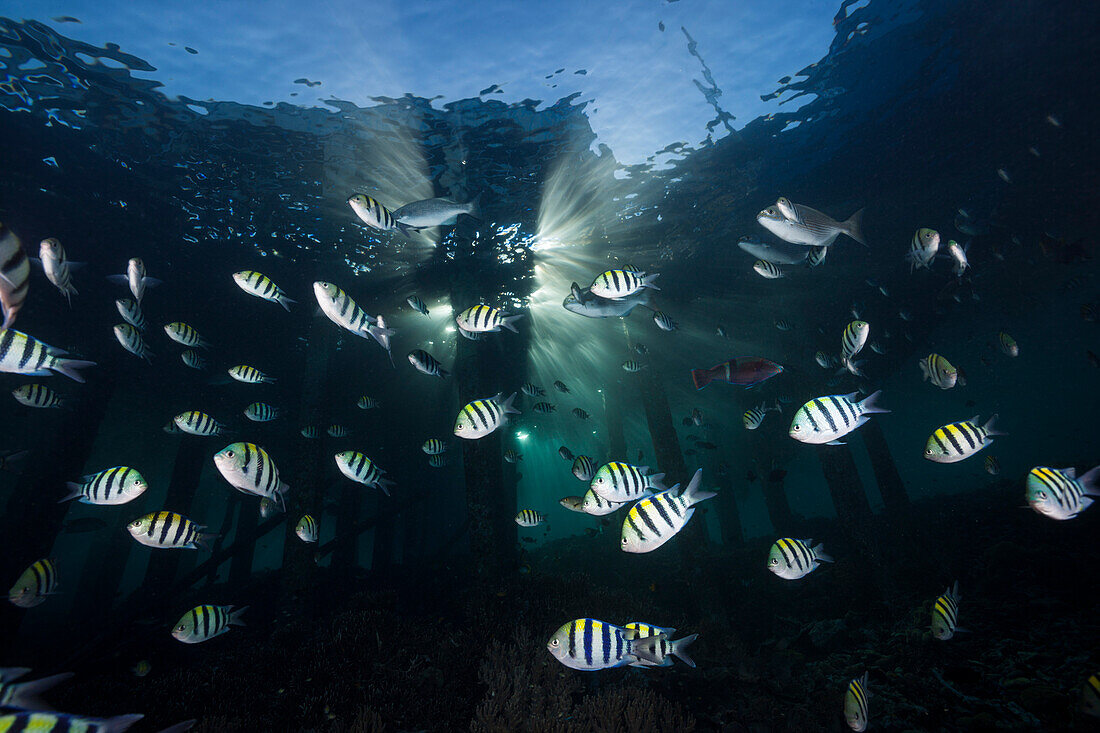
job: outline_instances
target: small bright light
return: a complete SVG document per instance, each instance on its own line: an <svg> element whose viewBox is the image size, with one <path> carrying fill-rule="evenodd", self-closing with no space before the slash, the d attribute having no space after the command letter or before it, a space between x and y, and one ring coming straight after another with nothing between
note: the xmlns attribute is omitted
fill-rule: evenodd
<svg viewBox="0 0 1100 733"><path fill-rule="evenodd" d="M455 328L454 326L449 326L445 327L445 332L450 333L454 333L456 329Z"/></svg>
<svg viewBox="0 0 1100 733"><path fill-rule="evenodd" d="M527 433L522 431L520 431L516 433L516 438L520 441L524 441L529 437Z"/></svg>

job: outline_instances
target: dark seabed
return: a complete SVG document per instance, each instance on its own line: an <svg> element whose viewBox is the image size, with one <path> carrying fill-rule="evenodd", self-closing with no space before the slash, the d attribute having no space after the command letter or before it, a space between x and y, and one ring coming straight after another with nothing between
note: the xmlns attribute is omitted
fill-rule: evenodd
<svg viewBox="0 0 1100 733"><path fill-rule="evenodd" d="M1 332L0 425L0 582L14 584L0 615L0 732L79 730L79 723L45 712L28 728L24 708L99 718L143 712L135 730L274 731L1083 731L1100 729L1100 607L1097 480L1100 358L1096 101L1087 86L1100 28L1096 3L845 0L839 8L792 0L773 10L640 0L608 6L605 26L578 28L576 45L533 42L586 12L566 1L555 17L448 3L380 12L372 26L340 4L321 13L384 49L394 35L419 59L403 75L358 56L344 85L315 73L339 47L290 41L296 18L195 15L173 40L176 60L160 68L137 9L126 37L92 43L106 7L0 11L0 291L12 328ZM622 461L685 487L702 470L694 516L663 494L599 517L562 506L562 497L600 496L558 448L601 465ZM263 51L294 62L257 75L249 94L272 94L267 105L240 95L203 49L203 26L246 59ZM125 322L114 301L136 296L113 281L134 257L154 279L141 298L149 360L128 352L111 328ZM148 490L113 506L64 501L67 483L118 465L138 470ZM131 538L130 523L166 509L215 533L201 549L150 547ZM787 201L861 224L818 251L762 227L757 212L776 206L783 231L804 230L813 214L784 212ZM40 267L15 265L53 236L73 261L71 305ZM693 385L691 371L758 357L783 367L738 384ZM526 39L513 56L465 70L447 52L457 44L492 47L484 33ZM462 311L479 303L522 316L514 328L462 338ZM441 224L406 232L400 206L441 196L463 206ZM659 645L698 634L689 652L662 667L628 621L676 629L648 640ZM244 292L232 273L259 271L294 301L284 307ZM254 457L253 443L278 467L251 467L234 491L224 451ZM358 451L361 474L383 468L389 495L338 470L343 451ZM807 40L825 38L807 66L757 80ZM81 382L27 366L40 358L89 360ZM73 672L31 704L19 705L18 682ZM32 383L57 392L61 408L20 405L18 389ZM914 269L911 241L935 229L939 256ZM586 318L565 301L573 292L590 307L634 308L626 317ZM358 192L385 206L374 226L347 202ZM189 325L209 347L173 342L164 325ZM274 378L272 383L239 383L226 371L244 364ZM194 530L174 517L159 542L183 544ZM408 357L424 349L447 374L420 374ZM495 428L483 438L455 435L462 417ZM806 553L820 542L833 560L805 573ZM342 288L333 319L314 282ZM888 411L855 428L859 399ZM851 373L841 365L847 332L860 343ZM214 437L179 432L212 418L224 426ZM743 237L769 245L770 265L740 247ZM950 362L925 381L918 362L933 354ZM636 273L659 274L655 288L626 293ZM1040 512L1041 490L1061 501L1059 518ZM263 423L244 415L256 401L279 414ZM592 296L605 270L619 300ZM285 511L260 504L282 480ZM517 414L498 427L497 414L514 391ZM226 610L203 606L248 608L223 634ZM447 445L437 458L421 448L432 437ZM539 513L537 527L519 526L522 509ZM525 97L534 67L543 98ZM204 370L184 364L186 349L205 360ZM31 351L24 334L61 351ZM30 566L31 597L16 592ZM561 62L531 66L536 51ZM979 432L993 414L999 436Z"/></svg>

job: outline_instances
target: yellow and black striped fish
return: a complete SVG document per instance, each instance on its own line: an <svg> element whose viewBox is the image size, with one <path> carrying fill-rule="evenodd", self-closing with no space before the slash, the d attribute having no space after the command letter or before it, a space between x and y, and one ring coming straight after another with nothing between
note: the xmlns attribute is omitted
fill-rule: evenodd
<svg viewBox="0 0 1100 733"><path fill-rule="evenodd" d="M595 474L595 467L592 459L586 455L579 455L575 457L571 470L573 474L578 480L590 482Z"/></svg>
<svg viewBox="0 0 1100 733"><path fill-rule="evenodd" d="M244 625L240 617L248 607L247 606L236 609L232 606L202 605L193 608L184 614L172 630L173 637L182 642L191 644L198 643L211 639L228 631L230 625Z"/></svg>
<svg viewBox="0 0 1100 733"><path fill-rule="evenodd" d="M700 489L702 470L698 469L693 476L687 487L677 494L677 486L637 502L629 511L622 526L621 539L621 550L632 553L647 553L659 548L679 532L693 516L697 504L718 494Z"/></svg>
<svg viewBox="0 0 1100 733"><path fill-rule="evenodd" d="M1060 469L1039 466L1030 470L1026 484L1026 496L1029 506L1042 515L1061 521L1072 519L1093 504L1095 497L1100 497L1100 465L1079 476L1076 475L1076 469L1072 467Z"/></svg>
<svg viewBox="0 0 1100 733"><path fill-rule="evenodd" d="M232 276L237 285L245 292L265 300L278 303L289 313L291 304L296 302L288 297L270 278L260 272L248 270L235 272Z"/></svg>
<svg viewBox="0 0 1100 733"><path fill-rule="evenodd" d="M1100 717L1100 675L1092 674L1086 681L1082 690L1081 708L1084 713L1096 717Z"/></svg>
<svg viewBox="0 0 1100 733"><path fill-rule="evenodd" d="M518 330L512 323L523 318L524 314L510 315L504 311L481 304L479 304L468 308L455 316L456 323L458 327L469 333L499 332L501 328L505 328L517 334Z"/></svg>
<svg viewBox="0 0 1100 733"><path fill-rule="evenodd" d="M52 390L42 385L36 384L27 384L19 387L12 392L15 399L24 406L39 408L62 408L62 399Z"/></svg>
<svg viewBox="0 0 1100 733"><path fill-rule="evenodd" d="M276 419L280 414L280 410L267 403L261 402L253 402L244 411L245 416L250 420L257 422L267 422Z"/></svg>
<svg viewBox="0 0 1100 733"><path fill-rule="evenodd" d="M193 350L188 349L181 353L181 359L184 364L190 368L198 370L204 370L207 365L206 359Z"/></svg>
<svg viewBox="0 0 1100 733"><path fill-rule="evenodd" d="M339 424L331 424L326 429L326 434L334 438L343 438L348 437L349 433L348 429L344 426Z"/></svg>
<svg viewBox="0 0 1100 733"><path fill-rule="evenodd" d="M50 376L55 372L81 383L85 381L77 369L95 366L95 362L63 358L60 352L28 335L12 329L0 329L0 372L14 373L26 376Z"/></svg>
<svg viewBox="0 0 1100 733"><path fill-rule="evenodd" d="M848 371L857 376L862 376L859 367L859 363L853 362L853 358L861 351L867 340L869 332L869 324L861 320L854 320L847 325L842 333L841 354L841 363Z"/></svg>
<svg viewBox="0 0 1100 733"><path fill-rule="evenodd" d="M9 714L0 715L0 733L121 733L145 716L139 714L120 715L109 718L91 718L61 713L45 712L21 712ZM161 733L183 733L191 728L196 721L190 720L162 730Z"/></svg>
<svg viewBox="0 0 1100 733"><path fill-rule="evenodd" d="M177 513L168 511L159 511L147 514L128 524L127 529L134 539L144 545L156 548L209 549L207 542L218 535L201 531L206 528Z"/></svg>
<svg viewBox="0 0 1100 733"><path fill-rule="evenodd" d="M442 454L430 455L428 461L430 467L439 468L447 466L449 464L449 460L446 455Z"/></svg>
<svg viewBox="0 0 1100 733"><path fill-rule="evenodd" d="M758 274L766 279L776 279L784 277L782 269L770 261L759 259L753 263L753 270Z"/></svg>
<svg viewBox="0 0 1100 733"><path fill-rule="evenodd" d="M58 503L78 499L80 503L98 505L119 505L127 503L141 495L149 486L138 470L124 466L116 466L94 474L83 476L80 482L67 482L69 493Z"/></svg>
<svg viewBox="0 0 1100 733"><path fill-rule="evenodd" d="M520 414L520 411L513 407L513 402L516 396L515 392L502 402L502 392L490 398L475 400L464 406L457 417L453 433L459 437L469 440L479 439L490 434L503 425L507 424L509 414Z"/></svg>
<svg viewBox="0 0 1100 733"><path fill-rule="evenodd" d="M73 676L72 673L64 673L29 681L20 682L16 681L30 671L25 668L0 668L0 709L8 711L50 711L50 707L37 696Z"/></svg>
<svg viewBox="0 0 1100 733"><path fill-rule="evenodd" d="M616 511L630 502L611 502L604 499L597 493L590 488L582 498L581 511L592 516L605 516Z"/></svg>
<svg viewBox="0 0 1100 733"><path fill-rule="evenodd" d="M295 528L295 533L303 542L310 543L314 543L318 541L318 529L316 520L310 514L305 514L300 519Z"/></svg>
<svg viewBox="0 0 1100 733"><path fill-rule="evenodd" d="M119 299L115 301L117 310L127 323L142 331L146 330L146 321L139 304L130 299Z"/></svg>
<svg viewBox="0 0 1100 733"><path fill-rule="evenodd" d="M209 348L209 343L201 337L197 330L188 324L183 322L174 322L167 324L164 328L165 332L172 340L185 346L194 347Z"/></svg>
<svg viewBox="0 0 1100 733"><path fill-rule="evenodd" d="M648 466L636 466L620 462L610 462L600 467L594 474L590 483L591 490L610 502L620 503L635 500L652 494L654 490L660 491L666 488L662 482L664 473L647 476Z"/></svg>
<svg viewBox="0 0 1100 733"><path fill-rule="evenodd" d="M362 453L348 450L335 455L335 460L340 471L347 477L352 480L365 485L380 489L389 497L391 488L394 484L383 476L386 472Z"/></svg>
<svg viewBox="0 0 1100 733"><path fill-rule="evenodd" d="M423 452L429 455L436 455L441 454L446 451L447 447L445 442L437 438L428 438L422 446Z"/></svg>
<svg viewBox="0 0 1100 733"><path fill-rule="evenodd" d="M177 426L183 431L190 434L200 436L214 436L221 435L224 431L224 426L202 411L188 411L178 415L173 419Z"/></svg>
<svg viewBox="0 0 1100 733"><path fill-rule="evenodd" d="M654 311L653 316L653 321L661 330L668 331L673 331L677 329L679 324L669 316L663 312L659 311Z"/></svg>
<svg viewBox="0 0 1100 733"><path fill-rule="evenodd" d="M945 358L938 354L932 353L918 362L923 375L923 381L930 381L936 386L944 390L953 388L956 384L958 377L957 369Z"/></svg>
<svg viewBox="0 0 1100 733"><path fill-rule="evenodd" d="M28 289L30 268L28 259L18 236L4 224L0 222L0 304L4 314L2 329L8 329L14 324L17 315L26 300Z"/></svg>
<svg viewBox="0 0 1100 733"><path fill-rule="evenodd" d="M364 223L373 228L382 231L390 231L398 229L407 235L409 230L403 225L396 221L391 211L367 194L353 194L346 200L354 212Z"/></svg>
<svg viewBox="0 0 1100 733"><path fill-rule="evenodd" d="M24 608L34 607L44 602L47 596L56 592L58 585L58 575L55 563L52 559L40 559L31 564L19 577L8 593L8 600L15 605Z"/></svg>
<svg viewBox="0 0 1100 733"><path fill-rule="evenodd" d="M275 378L269 376L257 369L247 365L237 365L228 370L229 375L235 380L244 383L254 384L263 383L269 384L276 382Z"/></svg>
<svg viewBox="0 0 1100 733"><path fill-rule="evenodd" d="M949 588L935 601L932 612L931 633L937 640L950 640L957 631L965 631L957 626L959 606L958 582L957 581Z"/></svg>
<svg viewBox="0 0 1100 733"><path fill-rule="evenodd" d="M129 323L122 323L114 326L113 331L117 339L124 349L144 360L151 363L151 358L153 354L144 341L140 331Z"/></svg>
<svg viewBox="0 0 1100 733"><path fill-rule="evenodd" d="M627 638L644 638L658 636L662 634L670 638L676 632L676 628L656 626L642 622L629 622L622 627L627 630Z"/></svg>
<svg viewBox="0 0 1100 733"><path fill-rule="evenodd" d="M992 443L992 437L1005 435L995 429L995 422L998 416L994 414L984 425L978 426L979 416L975 416L969 420L945 425L935 430L926 443L924 458L939 463L954 463L968 458Z"/></svg>
<svg viewBox="0 0 1100 733"><path fill-rule="evenodd" d="M523 509L518 512L514 519L517 524L522 527L529 528L537 526L542 523L545 519L544 515L536 511L529 509Z"/></svg>
<svg viewBox="0 0 1100 733"><path fill-rule="evenodd" d="M376 323L376 319L370 316L345 292L336 285L322 281L316 281L314 285L315 296L321 309L330 320L354 334L363 338L373 338L370 333L370 327Z"/></svg>
<svg viewBox="0 0 1100 733"><path fill-rule="evenodd" d="M614 269L603 272L594 279L590 289L591 293L599 297L610 299L622 299L634 294L645 288L660 290L654 283L659 273L650 274L622 269Z"/></svg>
<svg viewBox="0 0 1100 733"><path fill-rule="evenodd" d="M851 730L859 732L865 731L868 725L868 706L867 702L869 695L867 690L868 676L866 672L861 678L852 679L849 683L844 702L844 717Z"/></svg>
<svg viewBox="0 0 1100 733"><path fill-rule="evenodd" d="M940 234L935 230L928 228L920 228L915 233L911 241L906 257L911 266L910 271L925 268L929 269L938 251L941 241Z"/></svg>
<svg viewBox="0 0 1100 733"><path fill-rule="evenodd" d="M823 544L813 545L813 539L780 538L773 544L769 553L768 564L768 569L779 577L788 580L796 580L806 576L817 568L821 562L833 562L832 556L826 555Z"/></svg>
<svg viewBox="0 0 1100 733"><path fill-rule="evenodd" d="M214 462L219 471L229 484L241 492L268 498L278 502L280 508L285 508L285 495L289 488L280 478L278 469L270 455L262 448L252 443L238 442L229 445L214 456Z"/></svg>
<svg viewBox="0 0 1100 733"><path fill-rule="evenodd" d="M573 669L587 671L625 666L639 661L632 651L633 640L627 638L627 633L624 628L591 618L581 618L567 623L558 629L548 642L547 647L551 654L564 665Z"/></svg>

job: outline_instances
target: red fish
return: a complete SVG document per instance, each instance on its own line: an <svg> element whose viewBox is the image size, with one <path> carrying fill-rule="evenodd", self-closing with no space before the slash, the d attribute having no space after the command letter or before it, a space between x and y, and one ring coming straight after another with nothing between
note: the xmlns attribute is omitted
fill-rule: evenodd
<svg viewBox="0 0 1100 733"><path fill-rule="evenodd" d="M708 369L699 369L691 371L692 378L697 390L701 389L714 380L718 380L737 385L750 386L761 383L783 371L783 367L767 359L756 357L740 357L722 363Z"/></svg>

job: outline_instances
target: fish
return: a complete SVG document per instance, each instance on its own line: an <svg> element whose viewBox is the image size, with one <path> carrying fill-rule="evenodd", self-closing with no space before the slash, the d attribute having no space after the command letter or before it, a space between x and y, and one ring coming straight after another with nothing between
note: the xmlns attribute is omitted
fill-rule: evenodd
<svg viewBox="0 0 1100 733"><path fill-rule="evenodd" d="M135 301L128 299L119 299L114 302L118 311L125 321L142 332L146 329L146 320L139 305Z"/></svg>
<svg viewBox="0 0 1100 733"><path fill-rule="evenodd" d="M965 631L957 626L960 597L958 593L958 582L956 581L945 593L936 599L932 610L931 633L934 638L945 641L953 638L956 632Z"/></svg>
<svg viewBox="0 0 1100 733"><path fill-rule="evenodd" d="M691 415L691 421L693 425L698 426L702 426L702 411L698 408L693 408Z"/></svg>
<svg viewBox="0 0 1100 733"><path fill-rule="evenodd" d="M571 412L574 416L580 419L585 420L589 419L591 415L581 408L574 408Z"/></svg>
<svg viewBox="0 0 1100 733"><path fill-rule="evenodd" d="M655 551L683 529L694 514L695 505L718 494L700 489L702 470L698 469L685 489L677 494L678 485L639 501L629 510L622 526L621 550L631 553L644 553Z"/></svg>
<svg viewBox="0 0 1100 733"><path fill-rule="evenodd" d="M938 251L941 241L939 232L929 228L919 228L915 233L911 241L906 257L910 265L910 272L919 269L930 269Z"/></svg>
<svg viewBox="0 0 1100 733"><path fill-rule="evenodd" d="M654 311L653 316L653 321L661 330L668 331L675 331L679 326L679 324L666 314L660 311Z"/></svg>
<svg viewBox="0 0 1100 733"><path fill-rule="evenodd" d="M84 733L121 733L145 716L138 714L121 715L108 718L97 718L50 712L31 712L26 711L0 715L0 731L25 731L37 733L62 733L80 731ZM190 729L196 721L190 720L164 729L159 733L182 733Z"/></svg>
<svg viewBox="0 0 1100 733"><path fill-rule="evenodd" d="M1094 501L1093 497L1100 496L1100 465L1077 477L1075 468L1053 469L1048 467L1040 466L1030 470L1026 483L1026 498L1029 506L1039 514L1061 521L1072 519L1089 507Z"/></svg>
<svg viewBox="0 0 1100 733"><path fill-rule="evenodd" d="M778 330L786 332L794 329L794 324L790 321L786 319L776 319L773 323Z"/></svg>
<svg viewBox="0 0 1100 733"><path fill-rule="evenodd" d="M141 473L131 467L117 466L81 478L80 482L67 482L68 493L57 503L62 503L75 499L84 504L111 506L125 504L137 498L147 490L148 485Z"/></svg>
<svg viewBox="0 0 1100 733"><path fill-rule="evenodd" d="M624 370L631 373L635 373L645 369L648 365L631 360L627 360L621 364L623 369Z"/></svg>
<svg viewBox="0 0 1100 733"><path fill-rule="evenodd" d="M235 609L232 605L223 606L215 605L200 605L194 607L183 615L172 630L172 636L183 643L194 644L209 640L229 631L229 627L233 625L241 626L245 625L241 619L242 614L247 610L247 606Z"/></svg>
<svg viewBox="0 0 1100 733"><path fill-rule="evenodd" d="M426 375L439 377L444 379L450 376L450 372L444 369L439 361L434 358L427 352L421 349L412 350L408 355L408 360L418 371Z"/></svg>
<svg viewBox="0 0 1100 733"><path fill-rule="evenodd" d="M623 269L612 269L602 273L595 278L590 287L591 294L599 297L616 300L625 298L635 294L645 288L656 290L661 289L653 283L660 273L649 274Z"/></svg>
<svg viewBox="0 0 1100 733"><path fill-rule="evenodd" d="M62 398L55 392L47 387L37 384L27 384L14 389L12 394L16 401L26 406L36 408L60 408L64 405Z"/></svg>
<svg viewBox="0 0 1100 733"><path fill-rule="evenodd" d="M872 352L881 355L885 355L885 349L879 341L873 340L869 342L868 346Z"/></svg>
<svg viewBox="0 0 1100 733"><path fill-rule="evenodd" d="M806 206L795 204L784 198L780 198L775 205L768 207L757 214L757 221L766 229L785 241L795 244L816 247L826 247L832 244L840 234L845 234L865 246L867 245L862 233L862 223L863 209L858 210L850 218L843 222L836 221L821 212Z"/></svg>
<svg viewBox="0 0 1100 733"><path fill-rule="evenodd" d="M408 203L391 213L398 224L409 230L416 230L431 227L457 224L457 217L464 214L478 219L479 197L462 205L446 198L432 198Z"/></svg>
<svg viewBox="0 0 1100 733"><path fill-rule="evenodd" d="M25 303L29 287L30 264L19 237L5 224L0 223L0 303L4 316L2 329L9 329L14 325L17 315Z"/></svg>
<svg viewBox="0 0 1100 733"><path fill-rule="evenodd" d="M144 293L147 288L162 284L161 280L147 276L143 260L139 258L131 258L128 262L126 275L110 275L107 279L113 283L128 286L136 301L140 305L143 299Z"/></svg>
<svg viewBox="0 0 1100 733"><path fill-rule="evenodd" d="M579 480L587 482L591 481L595 472L595 467L591 458L586 455L580 455L575 457L571 469L574 476Z"/></svg>
<svg viewBox="0 0 1100 733"><path fill-rule="evenodd" d="M206 359L193 350L188 349L181 353L181 361L188 367L198 370L204 370L208 364Z"/></svg>
<svg viewBox="0 0 1100 733"><path fill-rule="evenodd" d="M360 307L341 289L333 284L322 281L316 281L313 285L316 299L323 313L336 324L362 338L375 338L368 327L376 324L376 319L369 315Z"/></svg>
<svg viewBox="0 0 1100 733"><path fill-rule="evenodd" d="M320 437L320 433L319 429L315 426L304 426L300 431L301 436L308 439L316 439Z"/></svg>
<svg viewBox="0 0 1100 733"><path fill-rule="evenodd" d="M857 376L863 376L858 363L852 360L862 349L867 341L869 331L869 324L861 320L854 320L847 325L842 333L841 346L841 365L848 371Z"/></svg>
<svg viewBox="0 0 1100 733"><path fill-rule="evenodd" d="M999 334L998 338L1002 352L1011 357L1017 357L1019 354L1019 348L1017 342L1008 334L1002 331Z"/></svg>
<svg viewBox="0 0 1100 733"><path fill-rule="evenodd" d="M523 384L521 390L524 394L530 397L537 397L545 395L545 391L536 385L528 382Z"/></svg>
<svg viewBox="0 0 1100 733"><path fill-rule="evenodd" d="M437 468L443 467L449 464L449 459L444 455L431 455L428 461L430 467Z"/></svg>
<svg viewBox="0 0 1100 733"><path fill-rule="evenodd" d="M691 370L691 374L694 385L697 390L702 389L713 381L723 381L727 383L746 387L759 384L783 372L782 366L767 359L756 357L739 357L723 362L708 369L699 369Z"/></svg>
<svg viewBox="0 0 1100 733"><path fill-rule="evenodd" d="M280 416L280 410L264 402L253 402L244 411L245 418L255 422L266 422L274 420Z"/></svg>
<svg viewBox="0 0 1100 733"><path fill-rule="evenodd" d="M57 238L47 238L40 242L39 258L44 272L48 280L65 296L71 308L71 296L79 294L71 280L71 271L83 263L69 263L64 247Z"/></svg>
<svg viewBox="0 0 1100 733"><path fill-rule="evenodd" d="M268 498L278 503L280 509L285 510L285 496L290 487L281 480L275 463L264 449L252 443L238 442L229 445L215 455L213 460L219 472L228 483L240 492Z"/></svg>
<svg viewBox="0 0 1100 733"><path fill-rule="evenodd" d="M456 419L453 432L459 437L469 440L474 440L487 436L500 427L507 424L509 414L521 414L512 404L515 398L515 393L502 402L503 393L499 393L492 397L472 401L463 407Z"/></svg>
<svg viewBox="0 0 1100 733"><path fill-rule="evenodd" d="M504 451L503 457L505 461L511 464L514 464L523 459L523 456L513 449L508 449Z"/></svg>
<svg viewBox="0 0 1100 733"><path fill-rule="evenodd" d="M758 428L769 411L774 411L781 413L781 407L778 403L773 407L767 407L763 403L747 411L743 415L743 423L746 430L754 430Z"/></svg>
<svg viewBox="0 0 1100 733"><path fill-rule="evenodd" d="M515 321L524 318L525 314L510 315L505 311L480 304L466 309L455 316L456 324L465 331L473 333L499 332L501 328L505 328L517 334L519 330L513 325Z"/></svg>
<svg viewBox="0 0 1100 733"><path fill-rule="evenodd" d="M853 679L849 682L844 701L844 718L850 728L854 731L861 732L866 730L868 725L868 700L870 696L867 690L868 675L865 671L862 677Z"/></svg>
<svg viewBox="0 0 1100 733"><path fill-rule="evenodd" d="M639 661L632 651L633 640L626 638L626 629L591 618L580 618L565 624L559 628L547 642L547 649L563 666L582 671L588 671L626 666Z"/></svg>
<svg viewBox="0 0 1100 733"><path fill-rule="evenodd" d="M982 426L977 425L980 416L976 415L969 420L945 425L935 430L927 440L924 455L926 459L939 463L954 463L968 458L992 443L992 437L1006 434L996 430L994 424L998 416L994 415Z"/></svg>
<svg viewBox="0 0 1100 733"><path fill-rule="evenodd" d="M429 316L429 312L428 308L422 299L416 295L412 295L407 298L406 301L410 307L422 315Z"/></svg>
<svg viewBox="0 0 1100 733"><path fill-rule="evenodd" d="M667 490L662 481L664 473L647 476L648 466L636 466L620 462L610 462L603 465L594 473L589 487L602 498L611 502L620 503L635 500L652 494L654 490L659 491Z"/></svg>
<svg viewBox="0 0 1100 733"><path fill-rule="evenodd" d="M395 368L390 341L391 337L396 334L396 330L387 327L384 315L380 314L375 317L376 325L368 325L368 332L383 349L387 354L391 366Z"/></svg>
<svg viewBox="0 0 1100 733"><path fill-rule="evenodd" d="M177 425L173 419L170 419L162 428L163 432L172 435L179 435L184 433Z"/></svg>
<svg viewBox="0 0 1100 733"><path fill-rule="evenodd" d="M264 383L269 384L274 383L276 379L267 375L256 368L246 365L238 365L228 369L229 376L240 383L254 384Z"/></svg>
<svg viewBox="0 0 1100 733"><path fill-rule="evenodd" d="M987 455L984 461L984 466L987 473L994 476L999 475L1000 471L1000 466L995 456L991 455Z"/></svg>
<svg viewBox="0 0 1100 733"><path fill-rule="evenodd" d="M773 243L767 243L747 237L741 237L737 244L741 249L757 259L777 265L801 263L807 259L808 252L805 247L788 243L784 241Z"/></svg>
<svg viewBox="0 0 1100 733"><path fill-rule="evenodd" d="M316 543L318 540L318 528L316 520L310 514L305 514L300 519L295 528L295 533L304 543Z"/></svg>
<svg viewBox="0 0 1100 733"><path fill-rule="evenodd" d="M62 673L34 680L21 682L16 681L31 670L24 668L0 668L0 709L11 711L24 711L47 712L53 709L38 696L74 675L71 673ZM14 728L5 729L0 726L0 730L14 730ZM37 730L28 726L27 731Z"/></svg>
<svg viewBox="0 0 1100 733"><path fill-rule="evenodd" d="M331 424L326 429L326 434L334 438L344 438L348 437L349 433L348 429L345 426L337 424Z"/></svg>
<svg viewBox="0 0 1100 733"><path fill-rule="evenodd" d="M564 299L562 304L565 309L573 313L587 317L596 318L627 317L639 306L652 309L650 290L644 289L628 297L619 299L605 298L592 294L591 288L581 288L577 283L573 281L570 294Z"/></svg>
<svg viewBox="0 0 1100 733"><path fill-rule="evenodd" d="M151 670L151 664L146 660L141 660L134 665L134 666L131 670L135 676L139 677L139 678L147 676Z"/></svg>
<svg viewBox="0 0 1100 733"><path fill-rule="evenodd" d="M530 509L523 509L518 512L514 519L515 523L520 526L526 528L531 528L540 525L545 521L545 517L538 512Z"/></svg>
<svg viewBox="0 0 1100 733"><path fill-rule="evenodd" d="M359 193L349 196L347 203L362 222L374 229L384 232L388 232L397 229L408 236L409 229L407 225L397 222L391 211L369 195Z"/></svg>
<svg viewBox="0 0 1100 733"><path fill-rule="evenodd" d="M622 626L627 632L627 638L636 639L655 637L663 635L670 637L676 633L677 629L669 627L661 627L637 621L628 623Z"/></svg>
<svg viewBox="0 0 1100 733"><path fill-rule="evenodd" d="M437 438L428 438L421 447L423 452L429 455L436 455L444 453L447 449L447 444L443 441Z"/></svg>
<svg viewBox="0 0 1100 733"><path fill-rule="evenodd" d="M114 325L113 330L116 338L123 348L129 352L150 363L153 355L142 337L141 332L128 323Z"/></svg>
<svg viewBox="0 0 1100 733"><path fill-rule="evenodd" d="M889 413L890 411L877 405L876 400L881 393L881 389L859 401L855 401L859 394L857 391L846 395L834 395L818 397L807 402L796 412L789 430L789 436L803 443L837 445L842 443L838 439L850 433L867 422L870 414Z"/></svg>
<svg viewBox="0 0 1100 733"><path fill-rule="evenodd" d="M570 388L563 382L558 380L553 383L553 386L559 390L559 392L566 393L570 393Z"/></svg>
<svg viewBox="0 0 1100 733"><path fill-rule="evenodd" d="M284 510L274 501L266 497L262 497L260 501L259 510L261 519L267 519Z"/></svg>
<svg viewBox="0 0 1100 733"><path fill-rule="evenodd" d="M19 374L25 376L52 376L55 372L83 384L85 378L76 370L94 366L95 362L67 358L64 351L43 343L28 335L13 329L0 329L0 372Z"/></svg>
<svg viewBox="0 0 1100 733"><path fill-rule="evenodd" d="M359 399L356 404L359 409L366 410L380 408L381 405L379 401L371 396L363 395Z"/></svg>
<svg viewBox="0 0 1100 733"><path fill-rule="evenodd" d="M726 339L730 338L727 330L723 325L718 325L715 332L717 336ZM639 353L644 353L643 351Z"/></svg>
<svg viewBox="0 0 1100 733"><path fill-rule="evenodd" d="M833 357L820 350L815 353L815 362L821 367L825 369L835 368L839 363L836 357Z"/></svg>
<svg viewBox="0 0 1100 733"><path fill-rule="evenodd" d="M753 269L757 274L766 279L777 279L785 277L784 271L776 265L763 259L757 259L753 265Z"/></svg>
<svg viewBox="0 0 1100 733"><path fill-rule="evenodd" d="M386 496L390 496L390 488L396 484L383 476L387 473L362 453L350 450L336 454L334 458L340 472L348 478L369 487L380 489Z"/></svg>
<svg viewBox="0 0 1100 733"><path fill-rule="evenodd" d="M284 291L280 288L268 277L260 272L249 270L244 270L233 273L232 277L235 283L245 292L259 298L278 304L290 313L290 305L297 302L286 295Z"/></svg>
<svg viewBox="0 0 1100 733"><path fill-rule="evenodd" d="M969 264L965 250L954 240L949 240L947 247L948 253L954 262L954 273L957 277L961 278L964 272L969 268Z"/></svg>
<svg viewBox="0 0 1100 733"><path fill-rule="evenodd" d="M192 435L203 436L216 436L224 434L226 427L202 411L188 411L175 416L174 423L184 432Z"/></svg>
<svg viewBox="0 0 1100 733"><path fill-rule="evenodd" d="M778 577L789 580L801 579L818 568L821 562L833 562L833 558L825 553L822 543L814 546L812 539L779 538L772 546L768 558L768 569Z"/></svg>
<svg viewBox="0 0 1100 733"><path fill-rule="evenodd" d="M209 550L209 542L219 535L215 533L203 533L204 525L200 525L177 513L166 511L158 511L149 513L127 524L127 530L136 541L149 547L162 548L196 549Z"/></svg>
<svg viewBox="0 0 1100 733"><path fill-rule="evenodd" d="M556 406L550 403L544 402L535 403L532 408L535 412L542 414L550 414L556 410Z"/></svg>
<svg viewBox="0 0 1100 733"><path fill-rule="evenodd" d="M815 268L823 262L828 252L828 247L823 246L812 248L807 256L806 261L810 268Z"/></svg>
<svg viewBox="0 0 1100 733"><path fill-rule="evenodd" d="M55 561L51 559L40 559L31 564L19 577L9 591L8 600L13 604L22 608L29 608L37 606L44 602L48 596L57 593L58 583L58 574Z"/></svg>
<svg viewBox="0 0 1100 733"><path fill-rule="evenodd" d="M632 648L639 661L631 666L653 666L664 667L672 665L672 657L676 656L689 666L695 668L696 664L687 653L686 648L698 638L698 634L693 634L672 642L667 634L658 634L641 637L636 637Z"/></svg>
<svg viewBox="0 0 1100 733"><path fill-rule="evenodd" d="M558 450L558 455L564 460L571 462L575 460L574 454L565 446L560 446Z"/></svg>
<svg viewBox="0 0 1100 733"><path fill-rule="evenodd" d="M944 390L953 388L958 380L958 371L947 359L936 353L932 353L918 362L923 375L923 381L930 381L936 386Z"/></svg>
<svg viewBox="0 0 1100 733"><path fill-rule="evenodd" d="M584 504L585 496L580 496L572 495L564 497L559 500L559 504L563 507L573 512L584 513Z"/></svg>

